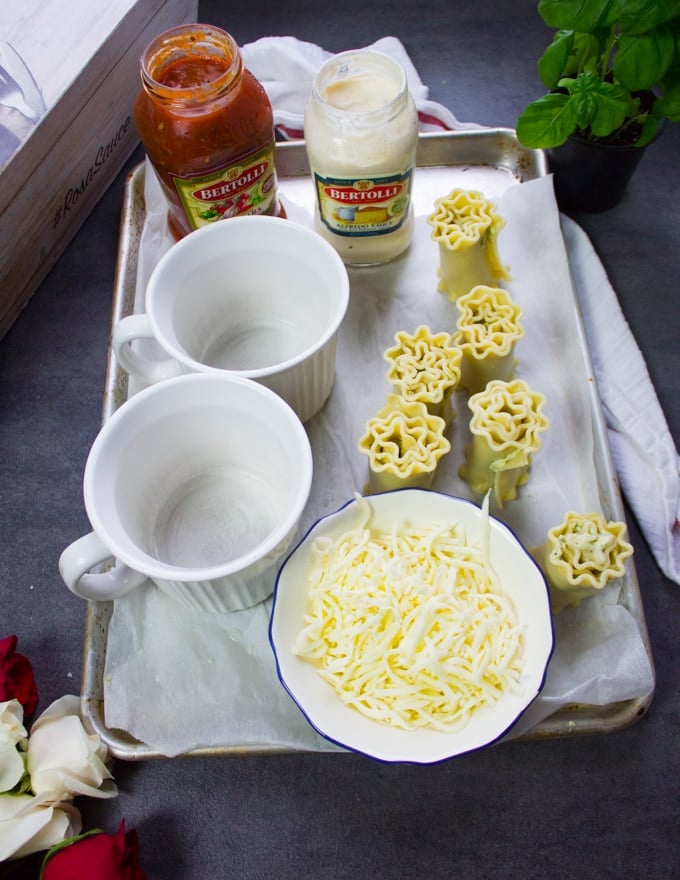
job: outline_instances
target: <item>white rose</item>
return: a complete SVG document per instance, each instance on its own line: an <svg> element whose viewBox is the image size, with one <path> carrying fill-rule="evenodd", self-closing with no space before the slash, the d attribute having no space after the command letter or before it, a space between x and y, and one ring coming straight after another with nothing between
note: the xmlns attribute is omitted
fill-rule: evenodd
<svg viewBox="0 0 680 880"><path fill-rule="evenodd" d="M82 825L79 811L70 803L54 804L42 798L23 794L0 796L0 863L7 859L18 858L37 852L49 849L63 840L80 834Z"/></svg>
<svg viewBox="0 0 680 880"><path fill-rule="evenodd" d="M23 707L18 700L14 699L9 701L0 702L0 793L7 792L14 788L21 779L24 773L24 760L22 754L17 747L25 738L27 734L23 723Z"/></svg>
<svg viewBox="0 0 680 880"><path fill-rule="evenodd" d="M80 700L72 695L67 695L55 701L32 725L27 750L27 767L30 777L32 790L36 795L49 796L54 803L80 795L105 798L115 796L118 790L106 765L107 749L97 734L88 734L83 727L80 715Z"/></svg>

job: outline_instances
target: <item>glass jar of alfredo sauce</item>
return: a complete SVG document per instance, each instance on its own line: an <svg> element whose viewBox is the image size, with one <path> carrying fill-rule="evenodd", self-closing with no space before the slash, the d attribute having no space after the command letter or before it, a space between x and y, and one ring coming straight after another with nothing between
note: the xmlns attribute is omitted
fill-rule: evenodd
<svg viewBox="0 0 680 880"><path fill-rule="evenodd" d="M333 245L347 265L367 265L383 263L396 257L408 247L413 231L412 183L418 135L417 113L402 66L388 55L371 50L341 52L327 60L316 75L305 113L304 131L308 158L316 191L315 224L317 231Z"/></svg>

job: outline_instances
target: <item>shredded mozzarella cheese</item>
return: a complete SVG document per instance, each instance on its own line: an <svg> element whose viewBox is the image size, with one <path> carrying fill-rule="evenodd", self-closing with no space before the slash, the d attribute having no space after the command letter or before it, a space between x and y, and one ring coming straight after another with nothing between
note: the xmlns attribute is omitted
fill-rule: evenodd
<svg viewBox="0 0 680 880"><path fill-rule="evenodd" d="M507 690L518 690L522 667L522 639L513 604L503 592L488 559L487 537L481 549L468 543L460 526L417 528L397 523L389 534L371 529L365 522L335 540L319 536L313 544L307 613L294 647L295 653L314 664L322 678L332 685L342 701L374 720L409 730L427 726L449 732L463 728L476 708L493 705Z"/></svg>

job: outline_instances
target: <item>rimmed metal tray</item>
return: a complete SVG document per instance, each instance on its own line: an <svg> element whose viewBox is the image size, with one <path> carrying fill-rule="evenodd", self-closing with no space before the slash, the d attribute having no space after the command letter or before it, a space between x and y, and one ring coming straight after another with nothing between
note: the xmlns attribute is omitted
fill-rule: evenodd
<svg viewBox="0 0 680 880"><path fill-rule="evenodd" d="M420 134L417 159L418 173L414 196L416 213L429 212L434 199L449 188L452 169L461 174L462 186L479 189L491 196L513 184L533 180L548 173L544 153L523 148L511 129L481 129L456 132ZM159 758L164 756L122 731L107 728L105 720L104 681L108 627L113 608L112 602L89 602L86 619L81 697L86 722L93 731L97 732L115 757L131 760ZM120 241L113 296L112 327L121 317L134 312L138 250L145 217L144 188L144 165L140 164L129 176L125 190L120 229ZM627 727L645 715L653 694L643 697L601 706L574 704L562 708L523 735L522 740L607 733ZM596 389L592 382L591 397L596 467L603 512L609 519L624 520L625 516L617 479L611 459L605 425ZM298 203L309 201L309 169L303 141L277 143L276 160L281 192ZM629 563L619 599L635 618L651 664L651 651L635 566ZM128 398L127 374L119 368L111 349L108 358L103 403L104 421ZM236 744L218 748L196 749L190 755L270 754L290 750L276 746L246 747ZM591 374L590 360L578 313L577 315L584 360Z"/></svg>

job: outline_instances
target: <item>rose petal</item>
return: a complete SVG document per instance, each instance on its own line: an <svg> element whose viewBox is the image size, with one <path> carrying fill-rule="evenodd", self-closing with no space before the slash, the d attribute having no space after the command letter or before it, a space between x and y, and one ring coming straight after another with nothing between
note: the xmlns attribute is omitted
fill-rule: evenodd
<svg viewBox="0 0 680 880"><path fill-rule="evenodd" d="M18 699L22 705L27 716L31 716L37 706L38 695L31 663L25 656L15 651L18 640L16 634L0 639L0 700Z"/></svg>
<svg viewBox="0 0 680 880"><path fill-rule="evenodd" d="M28 795L0 796L0 862L7 859L14 859L45 850L66 838L79 834L81 829L81 819L79 811L71 804L65 803L56 805L47 803L41 798Z"/></svg>
<svg viewBox="0 0 680 880"><path fill-rule="evenodd" d="M146 875L139 863L138 854L139 848L138 837L135 831L124 832L124 822L121 823L115 835L101 833L86 836L65 847L58 850L46 860L43 870L43 880L68 880L73 877L96 877L100 880L146 880Z"/></svg>
<svg viewBox="0 0 680 880"><path fill-rule="evenodd" d="M25 741L26 731L22 723L23 713L23 707L17 699L0 703L0 793L9 792L18 784L24 775L25 769L23 753L19 749L19 745Z"/></svg>
<svg viewBox="0 0 680 880"><path fill-rule="evenodd" d="M79 713L80 704L78 698L69 695L56 701L42 714L32 726L27 750L27 764L33 791L37 794L51 792L59 800L82 794L97 797L112 797L118 793L112 775L106 765L107 749L97 734L87 734L82 724Z"/></svg>

